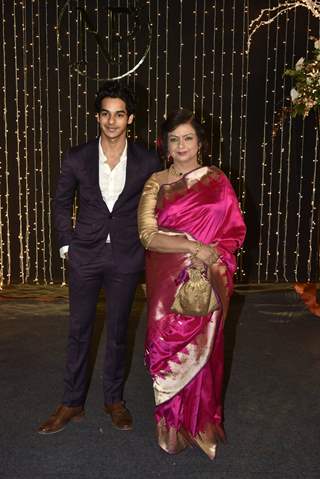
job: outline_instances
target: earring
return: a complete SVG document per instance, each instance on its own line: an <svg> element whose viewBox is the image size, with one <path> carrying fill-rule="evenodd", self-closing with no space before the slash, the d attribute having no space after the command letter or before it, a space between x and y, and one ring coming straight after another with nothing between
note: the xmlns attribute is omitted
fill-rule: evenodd
<svg viewBox="0 0 320 479"><path fill-rule="evenodd" d="M170 155L169 154L166 160L167 167L169 167L173 162L173 157Z"/></svg>
<svg viewBox="0 0 320 479"><path fill-rule="evenodd" d="M200 148L197 153L197 161L199 165L202 165L203 164L202 157L202 153Z"/></svg>

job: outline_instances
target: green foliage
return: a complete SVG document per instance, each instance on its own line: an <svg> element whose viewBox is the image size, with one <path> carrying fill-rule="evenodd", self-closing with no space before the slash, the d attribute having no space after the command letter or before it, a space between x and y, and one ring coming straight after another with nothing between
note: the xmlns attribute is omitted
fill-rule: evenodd
<svg viewBox="0 0 320 479"><path fill-rule="evenodd" d="M314 48L308 60L300 58L296 64L295 69L286 69L283 75L292 78L293 82L293 87L290 92L292 101L291 115L295 117L300 114L304 117L308 116L311 110L320 108L320 40L315 39Z"/></svg>

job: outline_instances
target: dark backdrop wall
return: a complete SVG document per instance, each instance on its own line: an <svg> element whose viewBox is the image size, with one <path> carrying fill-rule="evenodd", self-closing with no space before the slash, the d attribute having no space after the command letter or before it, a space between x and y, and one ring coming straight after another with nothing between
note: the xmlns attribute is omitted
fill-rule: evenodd
<svg viewBox="0 0 320 479"><path fill-rule="evenodd" d="M59 258L52 227L51 203L63 153L69 146L84 142L98 134L93 109L94 94L103 78L121 76L141 62L141 66L124 79L133 83L138 99L138 112L130 136L153 149L159 125L168 112L179 107L186 107L196 112L206 126L210 145L210 161L221 167L232 180L248 224L248 234L245 248L239 253L237 279L241 282L307 281L318 279L319 138L315 119L311 116L304 121L287 118L276 137L272 136L278 111L289 104L290 81L282 76L285 68L292 67L301 56L307 57L312 47L311 35L319 37L319 20L307 9L298 6L259 28L252 38L250 53L246 55L249 23L264 9L271 9L286 2L265 0L218 0L154 0L138 2L126 0L75 0L71 2L47 0L1 1L0 95L2 126L0 134L0 283L21 282L51 283L65 280L65 266ZM140 8L136 15L117 14L113 7ZM146 53L149 42L148 24L152 29L150 51ZM106 61L107 52L117 60L115 64Z"/></svg>

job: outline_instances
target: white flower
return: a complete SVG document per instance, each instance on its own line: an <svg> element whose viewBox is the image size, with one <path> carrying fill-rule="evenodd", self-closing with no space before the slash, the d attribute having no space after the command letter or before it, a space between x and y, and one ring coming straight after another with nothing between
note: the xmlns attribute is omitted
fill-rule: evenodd
<svg viewBox="0 0 320 479"><path fill-rule="evenodd" d="M304 62L304 58L302 56L297 62L295 68L297 70L301 70L303 67Z"/></svg>
<svg viewBox="0 0 320 479"><path fill-rule="evenodd" d="M290 92L292 102L294 103L299 97L300 95L298 91L294 88L292 88Z"/></svg>
<svg viewBox="0 0 320 479"><path fill-rule="evenodd" d="M320 39L319 39L315 41L314 44L314 48L316 49L320 49Z"/></svg>

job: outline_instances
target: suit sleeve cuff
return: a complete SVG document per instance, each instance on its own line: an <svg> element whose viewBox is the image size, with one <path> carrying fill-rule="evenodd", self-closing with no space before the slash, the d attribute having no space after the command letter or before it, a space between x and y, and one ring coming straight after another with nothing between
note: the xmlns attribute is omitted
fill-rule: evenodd
<svg viewBox="0 0 320 479"><path fill-rule="evenodd" d="M68 254L69 246L70 245L67 245L63 246L59 249L60 255L61 258L64 259L65 259L65 256L67 252Z"/></svg>

